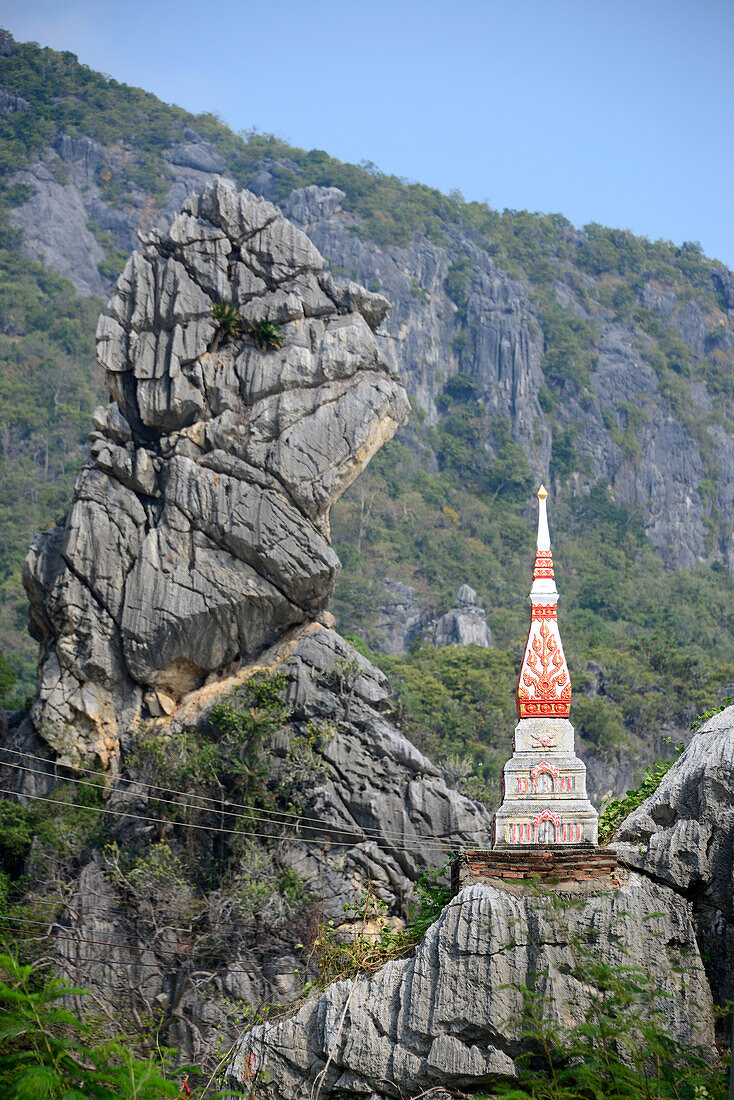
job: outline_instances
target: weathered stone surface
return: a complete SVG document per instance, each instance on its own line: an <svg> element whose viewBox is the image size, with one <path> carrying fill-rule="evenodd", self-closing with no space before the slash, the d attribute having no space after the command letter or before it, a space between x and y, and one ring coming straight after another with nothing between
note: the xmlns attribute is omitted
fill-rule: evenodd
<svg viewBox="0 0 734 1100"><path fill-rule="evenodd" d="M415 588L385 576L383 583L384 595L375 619L374 637L369 638L372 647L380 652L397 655L407 653L411 643L419 634L430 619L430 613L420 602Z"/></svg>
<svg viewBox="0 0 734 1100"><path fill-rule="evenodd" d="M492 646L491 635L486 620L486 612L477 605L477 593L465 583L459 591L455 607L451 609L432 624L432 641L435 646L460 645L464 646L472 644L487 648Z"/></svg>
<svg viewBox="0 0 734 1100"><path fill-rule="evenodd" d="M734 706L730 706L705 723L663 779L657 791L624 821L614 839L614 846L622 860L691 899L699 942L716 1001L720 1004L734 995Z"/></svg>
<svg viewBox="0 0 734 1100"><path fill-rule="evenodd" d="M516 986L538 981L549 1017L562 1025L583 1019L589 990L571 975L575 960L574 938L613 965L634 963L649 971L660 992L670 1031L684 1042L694 1040L712 1048L710 992L698 956L688 903L669 889L631 874L627 883L612 894L589 896L582 905L559 913L539 900L482 885L468 887L452 900L410 960L388 963L376 976L338 982L286 1020L254 1029L241 1043L227 1074L230 1086L242 1086L249 1056L251 1072L264 1071L257 1090L264 1100L296 1100L320 1085L320 1096L357 1100L407 1096L435 1087L480 1089L498 1077L514 1074L513 1059L524 1048L519 1023L523 1002ZM685 957L685 974L677 969Z"/></svg>
<svg viewBox="0 0 734 1100"><path fill-rule="evenodd" d="M281 286L268 299L273 319L287 321L302 313L316 317L330 299L341 312L359 310L371 325L385 318L386 300L348 284L335 293L315 254L296 256L285 237L305 229L321 256L365 285L381 287L394 305L383 329L386 358L430 421L436 421L444 383L459 370L469 375L490 416L505 417L539 473L549 475L552 419L538 400L544 384L542 320L524 282L510 277L460 224L444 223L442 244L419 237L402 246L377 245L354 233L354 220L345 192L333 187L304 186L282 198L284 178L296 179L300 166L288 160L264 160L252 165L250 187L260 197L243 223L234 196L226 210L215 202L200 214L237 246L257 236L250 266L235 262L239 275L228 274L235 299L248 317L263 304L253 297L274 291L266 280L279 277L269 252L276 209L266 198L273 197L296 229L278 225L279 249L296 264L297 279L310 279L311 291ZM597 327L593 351L596 361L589 386L566 385L557 412L559 427L580 431L574 447L587 459L587 470L578 462L572 486L582 492L599 479L608 479L617 501L640 509L651 540L669 567L689 567L702 560L724 560L734 574L734 551L725 538L712 545L707 526L716 511L730 517L734 510L734 448L729 434L711 424L706 430L718 436L713 456L701 434L689 431L646 360L645 334L608 310L590 307L585 291L595 296L595 279L575 266L570 269L557 256L556 301L569 316L592 320ZM136 245L138 231L169 224L192 188L198 190L222 168L221 153L189 127L180 134L166 154L171 183L165 200L153 211L147 195L127 179L125 204L111 205L97 183L100 165L119 172L119 149L61 134L36 162L12 178L29 186L29 200L9 211L12 223L23 230L23 251L69 277L83 293L103 294L106 280L99 268L105 254L89 223L112 235L115 247L129 253ZM734 345L731 317L705 315L700 305L653 281L637 288L638 303L680 334L695 359L703 362L714 346L730 350ZM224 239L216 233L193 250L187 264L197 266L202 284L219 293L225 286ZM684 382L695 413L710 422L712 395L700 381ZM714 266L710 275L723 307L733 309L734 275ZM456 266L467 268L461 293L449 292L447 277ZM160 414L159 386L151 386L145 414L154 421ZM23 110L24 99L4 91L0 111ZM582 246L585 234L567 225L561 232L566 241ZM634 454L620 445L620 433L634 439ZM198 199L187 204L186 213L199 219ZM628 435L629 403L637 410L636 421ZM715 504L701 485L715 483ZM490 435L481 443L492 451Z"/></svg>
<svg viewBox="0 0 734 1100"><path fill-rule="evenodd" d="M167 714L180 697L222 666L251 658L293 626L320 613L332 591L340 564L329 543L329 508L407 415L408 403L402 386L391 374L372 331L384 313L384 300L356 286L316 282L325 262L308 239L269 204L218 179L187 201L167 233L153 232L127 264L98 330L98 350L114 402L94 413L90 465L80 477L63 531L39 536L24 570L36 634L42 642L41 686L33 711L35 725L59 748L74 740L66 727L82 714L104 744L105 762L115 757L121 718L136 714L143 693ZM246 299L250 321L279 317L284 346L268 350L218 332L212 304Z"/></svg>
<svg viewBox="0 0 734 1100"><path fill-rule="evenodd" d="M261 866L276 857L280 872L296 873L305 895L291 911L274 891L274 912L265 919L249 919L237 913L237 875L251 890L247 863L233 858L227 875L195 900L200 962L181 987L168 1037L188 1061L218 1046L229 1047L242 1029L241 1015L232 1012L231 998L286 1005L298 996L309 971L303 944L312 932L314 916L342 925L345 905L355 905L368 887L385 903L393 920L403 919L418 874L442 866L454 845L487 844L491 819L485 807L451 790L431 762L403 737L388 713L389 689L385 677L332 629L314 621L290 631L252 663L196 689L198 671L180 659L148 693L148 709L161 717L156 736L208 731L211 703L244 683L256 671L282 672L292 710L286 723L263 744L259 758L263 784L274 804L303 816L296 828L290 812L262 816L270 837L252 837L255 882L263 888ZM86 853L52 929L60 968L75 983L81 982L122 1021L135 1025L135 1015L171 1001L172 957L180 950L181 976L188 974L192 945L189 934L177 935L193 893L172 894L170 881L151 902L154 926L173 925L155 937L101 851ZM105 802L107 827L122 851L144 857L156 839L160 791L149 789L135 756L139 731L131 730L119 774ZM84 958L83 940L106 940L105 962L92 963ZM54 770L49 760L49 777L32 775L23 793L47 794ZM169 841L177 853L182 838L173 827ZM207 834L198 829L195 836L206 852ZM195 687L179 706L172 697ZM130 976L141 962L146 966L134 981ZM215 829L220 817L205 817ZM29 742L15 742L27 752Z"/></svg>

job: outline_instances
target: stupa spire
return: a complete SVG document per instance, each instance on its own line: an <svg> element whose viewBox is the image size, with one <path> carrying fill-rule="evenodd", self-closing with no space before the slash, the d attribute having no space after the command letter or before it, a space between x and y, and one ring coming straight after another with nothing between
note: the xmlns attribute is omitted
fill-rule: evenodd
<svg viewBox="0 0 734 1100"><path fill-rule="evenodd" d="M539 505L536 555L530 597L530 625L516 690L518 721L515 730L512 755L503 768L503 802L495 814L493 847L500 848L580 845L593 848L597 843L598 817L586 794L586 769L575 753L573 727L569 719L571 683L557 622L558 591L555 584L547 510L547 492L542 485L537 494Z"/></svg>
<svg viewBox="0 0 734 1100"><path fill-rule="evenodd" d="M569 718L571 691L570 676L561 641L557 619L558 590L555 583L551 545L547 514L547 490L541 485L537 495L539 503L537 545L530 598L531 606L531 621L516 690L517 713L519 718L540 717L554 717Z"/></svg>

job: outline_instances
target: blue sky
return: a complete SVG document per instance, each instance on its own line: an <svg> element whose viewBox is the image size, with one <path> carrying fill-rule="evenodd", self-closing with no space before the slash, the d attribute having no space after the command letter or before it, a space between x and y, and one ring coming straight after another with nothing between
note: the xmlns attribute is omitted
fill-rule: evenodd
<svg viewBox="0 0 734 1100"><path fill-rule="evenodd" d="M306 148L320 148L345 161L371 161L384 171L503 207L563 213L578 226L592 220L675 241L699 240L707 252L734 267L733 181L734 3L730 0L503 0L420 0L267 0L221 0L207 4L185 0L0 0L0 22L19 38L75 52L84 63L196 112L212 109L236 130L258 127Z"/></svg>

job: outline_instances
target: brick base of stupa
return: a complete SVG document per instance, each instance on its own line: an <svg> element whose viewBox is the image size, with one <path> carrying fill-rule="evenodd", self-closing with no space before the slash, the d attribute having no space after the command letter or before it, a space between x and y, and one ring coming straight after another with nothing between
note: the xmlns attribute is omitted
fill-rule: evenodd
<svg viewBox="0 0 734 1100"><path fill-rule="evenodd" d="M617 885L617 852L588 845L557 845L543 849L533 845L501 850L495 849L462 849L452 864L452 896L467 886L483 882L498 886L521 885L578 889L587 886L595 890L612 888Z"/></svg>

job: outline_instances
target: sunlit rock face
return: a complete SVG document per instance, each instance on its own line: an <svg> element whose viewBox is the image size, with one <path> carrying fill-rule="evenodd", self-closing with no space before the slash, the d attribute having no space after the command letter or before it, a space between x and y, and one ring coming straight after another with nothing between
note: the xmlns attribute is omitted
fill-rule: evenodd
<svg viewBox="0 0 734 1100"><path fill-rule="evenodd" d="M166 233L152 233L129 261L97 329L98 357L106 372L112 402L94 413L90 463L77 481L72 507L63 526L37 536L26 561L24 579L31 606L31 631L41 644L39 685L31 716L36 727L56 750L73 758L96 756L106 767L117 759L120 736L140 713L170 713L183 696L235 662L250 659L291 627L319 615L333 591L339 564L329 540L329 509L378 449L408 417L405 389L389 370L374 333L388 310L387 301L355 284L337 285L310 240L268 203L217 179L200 194L190 196ZM243 330L225 330L211 311L216 303L232 303ZM282 346L254 338L263 319L280 327Z"/></svg>
<svg viewBox="0 0 734 1100"><path fill-rule="evenodd" d="M523 1021L522 985L535 986L551 1021L562 1029L584 1020L593 986L577 979L578 952L590 949L612 967L639 966L659 991L670 1032L684 1044L699 1043L712 1051L711 996L700 962L687 902L670 890L632 873L614 894L595 894L561 910L545 898L521 896L486 885L471 885L454 898L427 933L412 959L389 962L377 974L338 981L285 1019L255 1028L243 1037L227 1070L228 1085L240 1088L257 1073L257 1096L263 1100L295 1100L318 1091L323 1100L385 1100L428 1093L486 1095L497 1079L515 1075L514 1059L527 1045Z"/></svg>

